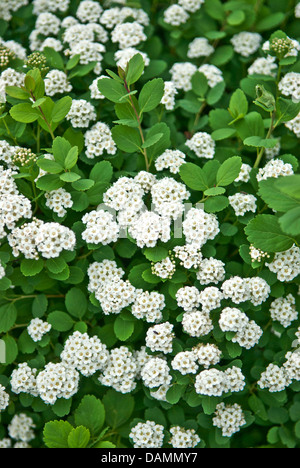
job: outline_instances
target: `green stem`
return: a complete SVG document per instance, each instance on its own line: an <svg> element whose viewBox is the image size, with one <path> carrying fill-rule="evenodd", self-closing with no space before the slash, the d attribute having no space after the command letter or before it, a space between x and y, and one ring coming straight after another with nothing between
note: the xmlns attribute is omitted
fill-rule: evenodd
<svg viewBox="0 0 300 468"><path fill-rule="evenodd" d="M195 130L198 124L200 118L202 114L202 113L206 107L208 102L204 101L201 106L197 114L196 115L193 126L192 134L194 134L196 130Z"/></svg>
<svg viewBox="0 0 300 468"><path fill-rule="evenodd" d="M135 114L137 119L139 132L141 137L142 144L146 143L145 142L145 140L141 124L141 120L138 112L135 106L131 95L129 95L129 98L131 106ZM150 165L149 162L146 147L145 149L144 147L143 152L141 148L141 151L145 159L146 171L149 172ZM129 92L130 94L130 89L127 84L126 79L124 79L124 86L128 94Z"/></svg>
<svg viewBox="0 0 300 468"><path fill-rule="evenodd" d="M274 125L276 114L276 110L274 110L271 114L271 122L270 126L266 139L270 139L274 130ZM265 151L265 149L263 146L260 151L258 153L254 166L254 168L258 168Z"/></svg>
<svg viewBox="0 0 300 468"><path fill-rule="evenodd" d="M5 118L4 116L2 120L4 124L4 125L9 136L14 142L17 147L18 144L16 138L13 136L9 128L5 119Z"/></svg>
<svg viewBox="0 0 300 468"><path fill-rule="evenodd" d="M50 124L47 119L41 107L42 106L38 106L38 108L45 123L46 124L50 134L53 140L55 139L55 137ZM34 101L35 103L36 101L36 99L32 91L30 91L31 96Z"/></svg>

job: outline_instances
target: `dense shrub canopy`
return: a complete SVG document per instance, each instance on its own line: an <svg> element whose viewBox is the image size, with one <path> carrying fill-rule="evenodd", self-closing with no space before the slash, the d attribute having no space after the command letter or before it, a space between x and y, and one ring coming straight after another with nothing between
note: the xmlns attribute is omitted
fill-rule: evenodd
<svg viewBox="0 0 300 468"><path fill-rule="evenodd" d="M299 311L300 237L300 177L299 173L300 101L300 42L299 31L300 3L294 0L180 0L176 3L153 0L120 1L73 0L0 0L0 447L97 448L164 447L199 448L300 447L300 335Z"/></svg>

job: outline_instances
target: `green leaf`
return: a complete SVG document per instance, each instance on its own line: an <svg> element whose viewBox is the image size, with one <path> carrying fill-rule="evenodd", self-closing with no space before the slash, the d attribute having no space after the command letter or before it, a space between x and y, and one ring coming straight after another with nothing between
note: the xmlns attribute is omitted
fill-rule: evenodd
<svg viewBox="0 0 300 468"><path fill-rule="evenodd" d="M208 81L206 77L203 73L197 72L192 76L192 78L191 83L193 92L198 96L203 97L205 96L209 88L208 83Z"/></svg>
<svg viewBox="0 0 300 468"><path fill-rule="evenodd" d="M69 448L68 441L68 437L73 428L69 422L60 420L62 421L55 420L57 421L51 421L46 423L44 427L43 434L43 438L45 445L49 448Z"/></svg>
<svg viewBox="0 0 300 468"><path fill-rule="evenodd" d="M103 79L99 79L97 84L99 90L106 98L115 103L119 102L120 98L124 97L127 93L126 89L125 89L124 85L110 78L101 78Z"/></svg>
<svg viewBox="0 0 300 468"><path fill-rule="evenodd" d="M278 142L278 139L272 138L274 139L265 139L258 136L252 136L254 137L249 137L244 140L244 145L249 146L257 147L270 148L274 148Z"/></svg>
<svg viewBox="0 0 300 468"><path fill-rule="evenodd" d="M207 182L207 178L205 172L200 167L195 164L191 163L184 163L180 168L179 174L181 178L186 185L193 190L200 191L204 191L210 187Z"/></svg>
<svg viewBox="0 0 300 468"><path fill-rule="evenodd" d="M80 179L80 175L74 172L65 172L60 175L60 180L64 181L62 182L72 183Z"/></svg>
<svg viewBox="0 0 300 468"><path fill-rule="evenodd" d="M18 346L16 341L13 337L9 335L6 335L2 337L2 341L4 342L5 346L5 365L8 365L13 363L16 359L18 355Z"/></svg>
<svg viewBox="0 0 300 468"><path fill-rule="evenodd" d="M156 157L160 155L168 148L169 148L171 143L170 138L170 129L166 123L162 122L154 125L148 130L146 136L146 140L151 140L160 134L164 135L160 137L156 143L155 143L147 149L147 154L150 161L153 161Z"/></svg>
<svg viewBox="0 0 300 468"><path fill-rule="evenodd" d="M63 417L67 415L70 411L72 400L71 398L67 399L63 398L58 398L52 407L53 412L59 417Z"/></svg>
<svg viewBox="0 0 300 468"><path fill-rule="evenodd" d="M229 109L230 114L231 114L235 121L236 120L242 118L247 114L248 110L248 102L245 94L241 89L237 89L233 94L230 100Z"/></svg>
<svg viewBox="0 0 300 468"><path fill-rule="evenodd" d="M103 403L105 408L106 416L106 421L109 426L114 429L120 427L126 423L130 418L132 414L134 409L135 403L134 397L130 395L122 394L112 389L109 389L103 398Z"/></svg>
<svg viewBox="0 0 300 468"><path fill-rule="evenodd" d="M280 252L288 250L292 247L295 242L293 238L282 232L278 218L272 215L258 215L248 223L245 229L246 234L249 242L257 248L262 250L265 252Z"/></svg>
<svg viewBox="0 0 300 468"><path fill-rule="evenodd" d="M65 312L59 311L52 311L48 316L47 320L52 326L54 330L60 331L62 332L67 331L72 328L72 327L74 323L73 319Z"/></svg>
<svg viewBox="0 0 300 468"><path fill-rule="evenodd" d="M78 427L72 429L68 436L68 444L69 448L86 448L89 442L90 438L90 432L86 427L82 426L78 426Z"/></svg>
<svg viewBox="0 0 300 468"><path fill-rule="evenodd" d="M24 276L34 276L41 272L44 266L44 260L40 258L41 259L36 260L32 259L22 259L20 266L21 271Z"/></svg>
<svg viewBox="0 0 300 468"><path fill-rule="evenodd" d="M212 88L210 90L207 95L207 96L206 100L208 105L212 106L219 102L223 95L226 87L226 85L224 81L219 83Z"/></svg>
<svg viewBox="0 0 300 468"><path fill-rule="evenodd" d="M278 212L285 212L291 210L300 206L300 199L298 199L293 196L288 194L281 191L277 184L279 179L273 178L269 178L259 182L259 186L258 195L267 203L269 207Z"/></svg>
<svg viewBox="0 0 300 468"><path fill-rule="evenodd" d="M277 125L280 123L285 123L289 121L294 119L299 114L300 110L300 102L297 103L292 101L291 99L286 99L281 97L278 99L277 106Z"/></svg>
<svg viewBox="0 0 300 468"><path fill-rule="evenodd" d="M45 265L49 271L56 274L61 272L65 269L67 264L65 260L61 257L57 257L55 258L51 258L46 260Z"/></svg>
<svg viewBox="0 0 300 468"><path fill-rule="evenodd" d="M30 100L29 99L30 96L28 92L16 86L6 86L5 90L6 94L16 99L26 100Z"/></svg>
<svg viewBox="0 0 300 468"><path fill-rule="evenodd" d="M52 147L53 154L55 161L64 167L64 165L65 159L70 150L71 150L72 146L68 140L62 137L56 137L53 142Z"/></svg>
<svg viewBox="0 0 300 468"><path fill-rule="evenodd" d="M300 234L300 206L289 211L282 216L279 220L280 225L282 230L286 233L293 236L299 236Z"/></svg>
<svg viewBox="0 0 300 468"><path fill-rule="evenodd" d="M72 315L77 318L81 319L84 315L86 313L88 304L86 296L81 289L74 287L67 292L67 293L65 297L65 303L67 311Z"/></svg>
<svg viewBox="0 0 300 468"><path fill-rule="evenodd" d="M38 110L32 108L32 105L28 103L21 103L12 107L9 112L12 118L17 121L20 122L27 123L31 123L35 121L39 118L40 114Z"/></svg>
<svg viewBox="0 0 300 468"><path fill-rule="evenodd" d="M169 389L166 394L166 397L167 401L173 405L177 404L181 398L184 394L186 389L186 385L173 384Z"/></svg>
<svg viewBox="0 0 300 468"><path fill-rule="evenodd" d="M38 294L34 299L32 305L32 313L33 317L41 318L45 313L47 311L48 305L48 300L45 294Z"/></svg>
<svg viewBox="0 0 300 468"><path fill-rule="evenodd" d="M60 70L64 70L64 62L62 56L56 51L52 48L48 47L45 47L43 50L43 55L45 55L47 59L47 61L51 68L57 69Z"/></svg>
<svg viewBox="0 0 300 468"><path fill-rule="evenodd" d="M37 179L36 184L37 188L44 191L49 192L61 188L64 184L63 182L58 175L52 174L47 174Z"/></svg>
<svg viewBox="0 0 300 468"><path fill-rule="evenodd" d="M145 142L143 143L142 148L148 148L154 145L164 136L163 133L158 133L150 137L146 138Z"/></svg>
<svg viewBox="0 0 300 468"><path fill-rule="evenodd" d="M134 129L130 127L125 126L116 126L112 128L112 137L119 149L125 152L130 153L139 152L142 145L141 137L138 132Z"/></svg>
<svg viewBox="0 0 300 468"><path fill-rule="evenodd" d="M285 17L285 13L281 12L277 12L267 15L267 16L256 23L256 30L259 32L267 31L279 26L284 21Z"/></svg>
<svg viewBox="0 0 300 468"><path fill-rule="evenodd" d="M95 181L94 180L86 179L79 179L81 180L74 181L72 184L72 186L75 190L80 191L85 191L90 189L91 188L95 185Z"/></svg>
<svg viewBox="0 0 300 468"><path fill-rule="evenodd" d="M53 107L51 117L51 121L55 122L56 123L63 121L66 116L70 110L71 108L72 102L72 98L68 96L66 96L55 102L55 103Z"/></svg>
<svg viewBox="0 0 300 468"><path fill-rule="evenodd" d="M100 162L95 164L92 169L90 173L89 178L93 180L98 183L102 183L104 187L107 187L113 175L113 168L110 162L108 161L102 161Z"/></svg>
<svg viewBox="0 0 300 468"><path fill-rule="evenodd" d="M14 325L17 318L17 310L14 304L12 303L8 303L10 304L5 304L1 306L0 307L0 333L4 333L10 330L10 328Z"/></svg>
<svg viewBox="0 0 300 468"><path fill-rule="evenodd" d="M129 321L127 321L123 320L120 316L118 317L117 317L114 323L114 332L117 338L121 341L126 341L132 334L134 330L134 323Z"/></svg>
<svg viewBox="0 0 300 468"><path fill-rule="evenodd" d="M132 57L132 58L128 63L126 71L126 81L129 87L133 83L137 82L143 73L145 66L144 60L141 54L140 55L139 53Z"/></svg>
<svg viewBox="0 0 300 468"><path fill-rule="evenodd" d="M69 170L73 168L76 164L78 159L78 148L77 146L73 146L69 151L65 159L64 164L65 169Z"/></svg>
<svg viewBox="0 0 300 468"><path fill-rule="evenodd" d="M285 194L298 200L300 200L300 175L296 174L288 177L282 177L278 178L276 182L276 186L279 190Z"/></svg>
<svg viewBox="0 0 300 468"><path fill-rule="evenodd" d="M140 109L140 115L145 112L148 112L156 108L160 103L164 94L164 81L160 78L155 78L144 85L140 93L138 101Z"/></svg>
<svg viewBox="0 0 300 468"><path fill-rule="evenodd" d="M207 200L204 202L205 210L206 212L210 213L214 213L222 211L229 206L229 201L227 197L225 196L220 195L218 196L212 197Z"/></svg>
<svg viewBox="0 0 300 468"><path fill-rule="evenodd" d="M213 187L204 191L204 195L207 196L215 196L224 194L226 190L222 187Z"/></svg>
<svg viewBox="0 0 300 468"><path fill-rule="evenodd" d="M240 9L232 11L227 18L227 21L230 26L237 26L244 22L244 21L246 18L245 12L243 10L238 10Z"/></svg>
<svg viewBox="0 0 300 468"><path fill-rule="evenodd" d="M44 170L45 171L51 174L58 174L62 172L63 171L63 167L58 163L52 160L46 159L47 158L42 158L37 161L37 166Z"/></svg>
<svg viewBox="0 0 300 468"><path fill-rule="evenodd" d="M105 419L105 409L103 403L99 399L92 395L85 395L82 399L79 405L74 414L75 422L77 426L83 426L89 430L92 437L97 436L100 432L103 426Z"/></svg>
<svg viewBox="0 0 300 468"><path fill-rule="evenodd" d="M151 248L147 248L142 252L149 261L158 262L164 259L168 256L168 251L165 247L156 246L156 247Z"/></svg>
<svg viewBox="0 0 300 468"><path fill-rule="evenodd" d="M257 416L265 421L269 420L268 419L267 411L266 410L263 402L255 395L251 395L248 401L249 406L251 409Z"/></svg>
<svg viewBox="0 0 300 468"><path fill-rule="evenodd" d="M236 130L231 128L220 128L222 129L218 129L213 132L212 131L211 137L216 141L220 141L229 138L233 137L236 133Z"/></svg>
<svg viewBox="0 0 300 468"><path fill-rule="evenodd" d="M234 182L235 179L239 176L242 165L242 161L241 157L237 156L234 156L228 159L222 164L217 173L217 184L220 186L227 186Z"/></svg>

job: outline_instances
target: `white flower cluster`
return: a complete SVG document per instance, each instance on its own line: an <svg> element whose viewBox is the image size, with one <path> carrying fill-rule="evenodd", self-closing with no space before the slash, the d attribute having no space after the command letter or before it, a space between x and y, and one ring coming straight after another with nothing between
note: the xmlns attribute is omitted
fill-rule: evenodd
<svg viewBox="0 0 300 468"><path fill-rule="evenodd" d="M94 99L98 100L105 99L105 97L100 91L98 87L98 83L100 79L107 78L107 76L106 75L102 75L93 80L93 81L89 87L89 89L91 94L91 98Z"/></svg>
<svg viewBox="0 0 300 468"><path fill-rule="evenodd" d="M229 299L236 304L239 304L243 302L250 301L255 305L259 305L266 301L269 296L270 292L270 287L264 279L256 277L250 278L242 278L238 276L235 276L223 282L221 289L222 289L225 299Z"/></svg>
<svg viewBox="0 0 300 468"><path fill-rule="evenodd" d="M171 428L170 429L170 433L172 437L170 438L169 443L174 448L193 448L197 446L201 440L194 429L185 429L179 426L175 426Z"/></svg>
<svg viewBox="0 0 300 468"><path fill-rule="evenodd" d="M219 363L221 359L222 354L221 350L217 347L217 345L209 343L205 344L200 343L200 344L193 348L194 355L195 355L198 363L206 369Z"/></svg>
<svg viewBox="0 0 300 468"><path fill-rule="evenodd" d="M141 211L144 206L143 197L145 193L140 184L133 179L126 177L121 177L104 193L103 198L104 203L109 207L119 212L124 213L128 216L129 214L134 218Z"/></svg>
<svg viewBox="0 0 300 468"><path fill-rule="evenodd" d="M235 182L243 182L247 183L250 179L250 174L252 170L252 168L250 165L243 163L241 167L240 173L238 177L235 180Z"/></svg>
<svg viewBox="0 0 300 468"><path fill-rule="evenodd" d="M168 322L155 325L147 330L146 337L146 346L153 352L161 352L165 354L171 353L173 348L173 340L175 336L173 329L173 324Z"/></svg>
<svg viewBox="0 0 300 468"><path fill-rule="evenodd" d="M215 152L215 142L209 134L205 132L198 132L193 135L191 139L187 140L185 144L196 154L198 158L213 159Z"/></svg>
<svg viewBox="0 0 300 468"><path fill-rule="evenodd" d="M169 169L172 174L176 174L179 172L180 168L185 162L185 155L182 151L178 150L174 150L166 149L155 161L155 167L157 171L162 171L165 169Z"/></svg>
<svg viewBox="0 0 300 468"><path fill-rule="evenodd" d="M14 12L15 12L20 8L28 4L28 0L15 0L11 1L5 0L1 0L0 3L0 18L6 21L10 21L12 17Z"/></svg>
<svg viewBox="0 0 300 468"><path fill-rule="evenodd" d="M1 261L0 263L0 279L4 278L6 273L5 271L5 267L2 266Z"/></svg>
<svg viewBox="0 0 300 468"><path fill-rule="evenodd" d="M256 200L257 202L257 198L253 195L240 192L228 197L229 198L229 202L232 207L234 210L236 216L244 216L248 211L255 213L257 208Z"/></svg>
<svg viewBox="0 0 300 468"><path fill-rule="evenodd" d="M59 70L53 69L55 70L50 70L47 74L44 81L45 85L45 91L46 95L51 96L58 94L68 93L72 90L72 86L68 80L66 75L65 72Z"/></svg>
<svg viewBox="0 0 300 468"><path fill-rule="evenodd" d="M278 87L282 94L286 96L291 96L293 100L293 101L298 102L300 101L300 73L292 72L285 74L284 76L279 83Z"/></svg>
<svg viewBox="0 0 300 468"><path fill-rule="evenodd" d="M12 68L7 68L0 73L0 78L1 82L5 84L5 86L15 86L19 87L24 85L25 74L23 72L19 72L15 70Z"/></svg>
<svg viewBox="0 0 300 468"><path fill-rule="evenodd" d="M185 185L169 177L165 177L159 180L152 186L151 191L152 201L153 205L153 209L160 215L175 220L181 216L184 211L184 201L190 197L190 192L187 190Z"/></svg>
<svg viewBox="0 0 300 468"><path fill-rule="evenodd" d="M201 66L200 66L198 70L199 72L204 74L207 79L209 87L213 88L218 84L223 82L223 76L222 72L219 68L214 65L209 64L205 64Z"/></svg>
<svg viewBox="0 0 300 468"><path fill-rule="evenodd" d="M101 14L103 10L101 6L98 2L90 0L82 0L80 3L76 12L76 17L83 23L89 22L91 23L95 22L95 23L99 21Z"/></svg>
<svg viewBox="0 0 300 468"><path fill-rule="evenodd" d="M82 233L82 237L87 243L107 245L118 240L120 231L118 224L114 220L113 215L107 211L101 210L94 210L90 212L85 214L82 219L82 223L86 225L85 229Z"/></svg>
<svg viewBox="0 0 300 468"><path fill-rule="evenodd" d="M271 393L275 392L279 392L285 389L291 382L286 373L284 368L282 368L275 364L271 363L267 367L265 371L261 374L260 378L257 383L260 388L263 389L267 388Z"/></svg>
<svg viewBox="0 0 300 468"><path fill-rule="evenodd" d="M95 293L96 300L98 300L105 315L113 314L117 314L121 312L125 307L127 307L133 303L136 297L136 289L128 280L124 281L116 277L111 277L98 287Z"/></svg>
<svg viewBox="0 0 300 468"><path fill-rule="evenodd" d="M66 117L67 120L71 121L72 126L75 128L79 127L80 128L85 128L89 126L91 121L96 120L97 116L94 106L89 102L84 99L73 99L72 102L71 108Z"/></svg>
<svg viewBox="0 0 300 468"><path fill-rule="evenodd" d="M300 112L296 117L288 122L285 123L285 125L290 131L294 132L297 137L299 138L300 136Z"/></svg>
<svg viewBox="0 0 300 468"><path fill-rule="evenodd" d="M0 384L0 413L6 409L9 404L9 394L5 391L5 387L4 386Z"/></svg>
<svg viewBox="0 0 300 468"><path fill-rule="evenodd" d="M187 55L190 59L202 57L207 57L213 53L214 53L214 47L209 43L208 39L207 39L203 37L198 37L189 43Z"/></svg>
<svg viewBox="0 0 300 468"><path fill-rule="evenodd" d="M188 212L182 224L183 226L183 232L187 243L196 245L200 248L209 240L213 240L219 232L219 225L217 217L213 214L207 213L201 208L191 208Z"/></svg>
<svg viewBox="0 0 300 468"><path fill-rule="evenodd" d="M164 84L164 94L161 100L161 104L164 105L167 110L173 110L175 107L176 102L175 101L175 97L178 93L178 91L173 81L165 81Z"/></svg>
<svg viewBox="0 0 300 468"><path fill-rule="evenodd" d="M42 320L39 318L33 318L27 327L27 332L34 342L38 342L42 339L45 334L49 332L51 328L51 324Z"/></svg>
<svg viewBox="0 0 300 468"><path fill-rule="evenodd" d="M136 21L132 22L126 22L119 24L117 24L113 30L111 35L111 39L113 43L118 43L120 49L124 49L128 47L134 47L138 45L142 42L146 41L147 37L144 32L144 28L141 24Z"/></svg>
<svg viewBox="0 0 300 468"><path fill-rule="evenodd" d="M64 345L63 351L61 352L60 357L62 364L69 368L74 368L83 375L87 377L93 375L95 372L104 368L107 362L109 354L106 347L97 336L89 337L87 333L81 333L76 331L68 337Z"/></svg>
<svg viewBox="0 0 300 468"><path fill-rule="evenodd" d="M65 216L67 212L66 208L70 208L73 206L73 202L71 196L72 195L63 188L59 188L59 189L48 192L45 192L46 204L46 206L52 210L56 213L58 217L63 217Z"/></svg>
<svg viewBox="0 0 300 468"><path fill-rule="evenodd" d="M222 261L212 258L204 259L201 263L200 268L196 275L198 280L201 285L207 285L211 283L216 284L225 279L225 265Z"/></svg>
<svg viewBox="0 0 300 468"><path fill-rule="evenodd" d="M274 159L270 161L264 166L265 167L259 169L257 176L257 180L260 181L265 180L269 178L277 178L281 176L289 176L294 174L293 168L291 164L289 163L285 163L280 159Z"/></svg>
<svg viewBox="0 0 300 468"><path fill-rule="evenodd" d="M276 62L276 57L273 57L269 55L266 57L261 57L256 59L248 69L248 74L251 75L255 74L271 76L275 77L278 69Z"/></svg>
<svg viewBox="0 0 300 468"><path fill-rule="evenodd" d="M192 351L183 351L176 354L171 363L171 365L173 369L178 371L183 375L192 374L196 374L196 373L198 369L197 361L196 363L197 358L196 354Z"/></svg>
<svg viewBox="0 0 300 468"><path fill-rule="evenodd" d="M161 448L163 444L164 434L164 426L157 424L153 421L148 420L144 423L140 422L135 425L131 430L129 436L132 440L134 448Z"/></svg>
<svg viewBox="0 0 300 468"><path fill-rule="evenodd" d="M200 268L203 258L201 251L197 244L190 243L192 244L187 244L182 246L178 246L174 247L173 252L174 252L174 256L180 260L180 265L187 269L192 269L190 268L198 269Z"/></svg>
<svg viewBox="0 0 300 468"><path fill-rule="evenodd" d="M280 155L281 147L281 143L280 139L279 139L276 144L273 148L266 148L265 151L266 159L269 160L270 160L279 156Z"/></svg>
<svg viewBox="0 0 300 468"><path fill-rule="evenodd" d="M276 299L271 303L270 308L270 313L272 320L278 321L284 328L288 328L292 322L298 319L298 313L296 309L296 300L292 294L288 294L286 298L282 297Z"/></svg>
<svg viewBox="0 0 300 468"><path fill-rule="evenodd" d="M165 307L165 299L164 295L159 293L155 291L150 292L148 291L138 291L134 302L131 307L132 315L139 319L145 319L149 323L160 322L162 319L162 312Z"/></svg>
<svg viewBox="0 0 300 468"><path fill-rule="evenodd" d="M12 439L16 439L17 441L28 442L35 438L35 435L33 429L36 427L31 417L28 416L24 413L20 413L14 415L8 426L8 431L9 435Z"/></svg>
<svg viewBox="0 0 300 468"><path fill-rule="evenodd" d="M101 375L100 375L98 379L102 385L114 388L115 390L124 394L129 393L135 389L136 385L135 378L137 375L138 368L136 359L133 353L125 346L120 346L122 347L112 349L108 354L107 360Z"/></svg>
<svg viewBox="0 0 300 468"><path fill-rule="evenodd" d="M35 27L35 31L39 34L41 34L46 37L49 36L54 36L58 35L60 28L61 24L61 20L55 15L49 12L43 12L38 15L38 16L36 20Z"/></svg>
<svg viewBox="0 0 300 468"><path fill-rule="evenodd" d="M248 32L244 31L234 35L231 39L231 42L234 48L235 52L239 53L244 57L248 57L256 52L260 47L262 40L262 36L257 33Z"/></svg>
<svg viewBox="0 0 300 468"><path fill-rule="evenodd" d="M252 262L256 261L257 262L262 262L262 259L265 258L270 258L270 255L266 252L265 252L260 249L256 248L252 245L250 245L249 252Z"/></svg>
<svg viewBox="0 0 300 468"><path fill-rule="evenodd" d="M217 287L211 286L212 287L207 287L203 290L201 292L199 296L199 299L202 306L202 310L206 312L210 312L215 309L219 308L221 306L221 302L223 298L223 294L222 293Z"/></svg>
<svg viewBox="0 0 300 468"><path fill-rule="evenodd" d="M177 4L174 4L170 6L164 11L164 22L173 26L179 26L182 24L186 23L189 18L189 14L186 12L184 8Z"/></svg>
<svg viewBox="0 0 300 468"><path fill-rule="evenodd" d="M276 253L272 262L266 264L270 271L276 274L279 281L283 282L287 282L291 281L295 278L300 274L300 248L295 245L290 249L283 252Z"/></svg>
<svg viewBox="0 0 300 468"><path fill-rule="evenodd" d="M295 12L294 10L295 16L296 18L300 18L300 5L298 2L297 5L295 7Z"/></svg>
<svg viewBox="0 0 300 468"><path fill-rule="evenodd" d="M246 421L241 406L237 404L227 404L226 406L224 402L217 404L213 419L213 425L221 429L223 437L230 437L234 434L238 432L242 426L246 424Z"/></svg>
<svg viewBox="0 0 300 468"><path fill-rule="evenodd" d="M286 57L293 57L297 56L300 49L300 43L295 39L294 39L287 37L288 42L289 40L290 46L290 47L288 51L285 56ZM265 41L262 46L262 50L266 53L269 53L270 51L270 41Z"/></svg>
<svg viewBox="0 0 300 468"><path fill-rule="evenodd" d="M25 393L30 394L33 396L38 396L38 393L36 385L36 379L37 369L28 367L30 366L25 362L17 364L19 365L13 370L10 379L10 381L12 392L17 394L21 393Z"/></svg>
<svg viewBox="0 0 300 468"><path fill-rule="evenodd" d="M170 221L169 219L151 211L145 211L133 218L134 219L130 222L130 218L131 212L126 218L126 222L130 223L128 230L133 239L135 239L138 247L143 248L144 246L151 247L155 247L158 241L166 242L170 240L171 233L170 228Z"/></svg>
<svg viewBox="0 0 300 468"><path fill-rule="evenodd" d="M184 62L182 63L177 63L173 64L170 70L171 79L177 89L187 91L191 90L192 88L191 80L193 75L198 71L197 67L193 64L189 62Z"/></svg>
<svg viewBox="0 0 300 468"><path fill-rule="evenodd" d="M25 196L20 194L13 178L14 172L10 169L5 170L3 166L0 166L0 239L6 236L5 228L10 230L15 228L17 222L23 218L32 218L31 202Z"/></svg>
<svg viewBox="0 0 300 468"><path fill-rule="evenodd" d="M176 296L177 305L182 308L186 312L190 312L196 309L200 306L200 294L198 290L195 286L184 286L177 291Z"/></svg>
<svg viewBox="0 0 300 468"><path fill-rule="evenodd" d="M40 13L48 11L53 12L54 12L58 11L63 12L67 11L68 8L70 3L70 0L33 0L33 12L35 15L39 15Z"/></svg>
<svg viewBox="0 0 300 468"><path fill-rule="evenodd" d="M176 264L173 258L169 256L159 262L153 263L152 262L151 269L152 273L157 276L163 279L171 279L173 276L176 270Z"/></svg>
<svg viewBox="0 0 300 468"><path fill-rule="evenodd" d="M199 10L204 2L206 0L178 0L178 4L184 8L187 11L191 13L193 13Z"/></svg>
<svg viewBox="0 0 300 468"><path fill-rule="evenodd" d="M45 258L53 258L58 257L63 250L74 250L76 243L76 238L74 232L67 227L54 222L45 223L42 221L34 218L31 223L26 223L22 225L22 227L13 229L7 238L10 246L12 247L13 255L17 257L20 253L24 254L25 258L34 259L39 258L39 254Z"/></svg>
<svg viewBox="0 0 300 468"><path fill-rule="evenodd" d="M224 371L213 368L201 371L196 377L195 384L195 389L198 394L210 396L221 396L225 393L230 392L238 392L242 391L245 385L245 378L241 371L241 369L235 366L231 367L233 368L228 368Z"/></svg>
<svg viewBox="0 0 300 468"><path fill-rule="evenodd" d="M259 341L263 333L263 331L254 321L249 319L245 313L236 308L225 307L221 313L219 321L219 326L223 332L236 332L235 336L232 338L232 342L237 343L244 348L249 349L255 346Z"/></svg>
<svg viewBox="0 0 300 468"><path fill-rule="evenodd" d="M44 368L36 377L36 384L38 393L41 399L47 404L53 405L59 398L69 399L70 398L77 393L79 384L79 374L76 369L67 366L62 363L55 363L49 362Z"/></svg>
<svg viewBox="0 0 300 468"><path fill-rule="evenodd" d="M111 155L115 154L117 150L116 144L113 140L111 132L109 127L106 123L98 122L90 128L84 135L86 150L85 155L86 153L87 158L92 159L103 155L104 151Z"/></svg>
<svg viewBox="0 0 300 468"><path fill-rule="evenodd" d="M151 357L144 365L141 370L141 377L143 382L145 386L151 389L159 387L163 385L167 386L171 383L172 379L170 373L170 369L167 362L164 358L158 357Z"/></svg>
<svg viewBox="0 0 300 468"><path fill-rule="evenodd" d="M214 329L212 321L208 312L197 310L192 310L183 314L182 321L182 325L184 332L193 337L202 337L207 335Z"/></svg>

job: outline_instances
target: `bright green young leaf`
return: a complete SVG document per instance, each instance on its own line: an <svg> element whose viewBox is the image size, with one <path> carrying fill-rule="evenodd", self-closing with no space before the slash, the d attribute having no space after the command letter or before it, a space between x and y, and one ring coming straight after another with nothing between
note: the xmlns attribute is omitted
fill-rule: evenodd
<svg viewBox="0 0 300 468"><path fill-rule="evenodd" d="M140 93L138 101L140 109L140 114L141 116L144 112L148 112L156 108L160 103L164 94L164 81L160 78L155 78L144 85Z"/></svg>

